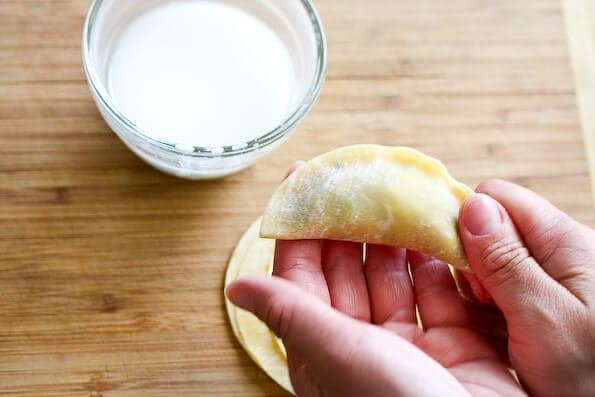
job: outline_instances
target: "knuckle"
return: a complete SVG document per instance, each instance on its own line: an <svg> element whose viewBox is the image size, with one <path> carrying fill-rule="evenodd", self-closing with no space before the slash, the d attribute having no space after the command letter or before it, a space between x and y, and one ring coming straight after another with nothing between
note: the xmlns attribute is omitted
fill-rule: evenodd
<svg viewBox="0 0 595 397"><path fill-rule="evenodd" d="M311 268L312 261L309 257L305 256L295 255L287 257L285 261L279 261L275 262L275 267L277 271L294 271L309 272Z"/></svg>
<svg viewBox="0 0 595 397"><path fill-rule="evenodd" d="M264 318L265 322L277 336L284 340L289 337L289 333L294 315L294 309L291 303L279 296L273 295L268 301L265 311Z"/></svg>
<svg viewBox="0 0 595 397"><path fill-rule="evenodd" d="M550 208L542 208L536 211L541 214L541 221L531 226L525 235L526 240L533 243L534 246L542 247L535 258L541 263L548 262L561 246L568 240L568 236L573 233L569 220L565 214L553 212Z"/></svg>
<svg viewBox="0 0 595 397"><path fill-rule="evenodd" d="M476 188L476 192L481 193L486 193L493 189L493 188L497 188L498 186L503 184L507 184L508 183L500 179L489 179L480 183Z"/></svg>
<svg viewBox="0 0 595 397"><path fill-rule="evenodd" d="M416 271L425 279L434 281L442 279L448 266L442 261L438 259L432 257L428 257L424 262L417 267ZM447 274L450 275L450 273Z"/></svg>
<svg viewBox="0 0 595 397"><path fill-rule="evenodd" d="M530 259L530 254L526 247L519 240L504 239L500 239L487 244L480 252L480 259L484 265L488 277L498 280L501 283L518 273L519 269Z"/></svg>

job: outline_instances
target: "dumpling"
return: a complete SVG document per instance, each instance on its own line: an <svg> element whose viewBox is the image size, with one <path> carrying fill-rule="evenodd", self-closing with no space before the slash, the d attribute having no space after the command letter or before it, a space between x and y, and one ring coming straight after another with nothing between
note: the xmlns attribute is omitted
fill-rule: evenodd
<svg viewBox="0 0 595 397"><path fill-rule="evenodd" d="M453 178L441 162L418 151L407 147L391 147L376 145L355 145L337 149L315 158L298 169L283 182L272 197L263 215L260 233L261 237L277 239L323 239L344 240L396 246L423 252L442 260L461 270L469 271L469 266L460 239L457 226L459 209L466 198L473 194L473 190Z"/></svg>

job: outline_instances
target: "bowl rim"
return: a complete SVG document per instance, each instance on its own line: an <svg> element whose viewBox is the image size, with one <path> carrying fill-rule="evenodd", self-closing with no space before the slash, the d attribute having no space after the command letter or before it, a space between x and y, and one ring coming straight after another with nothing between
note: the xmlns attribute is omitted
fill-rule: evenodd
<svg viewBox="0 0 595 397"><path fill-rule="evenodd" d="M90 43L94 21L105 0L93 0L86 17L83 29L82 44L82 62L89 86L96 100L100 102L110 115L123 125L138 138L154 146L171 153L192 157L213 158L230 157L250 153L273 144L288 134L309 112L319 96L326 77L328 65L327 41L325 31L319 14L312 0L295 0L303 6L308 15L314 34L317 48L315 73L306 93L293 112L281 123L275 128L256 138L236 144L210 147L184 144L154 138L150 136L122 113L113 102L106 88L99 77L91 61L90 50Z"/></svg>

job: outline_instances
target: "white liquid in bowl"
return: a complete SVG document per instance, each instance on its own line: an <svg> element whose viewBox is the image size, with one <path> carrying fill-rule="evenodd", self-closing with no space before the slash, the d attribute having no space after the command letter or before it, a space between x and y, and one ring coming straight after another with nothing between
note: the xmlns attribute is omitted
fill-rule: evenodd
<svg viewBox="0 0 595 397"><path fill-rule="evenodd" d="M281 124L295 108L301 98L298 88L300 77L293 57L286 44L272 28L264 21L226 1L204 1L177 0L162 3L134 17L114 39L106 68L107 91L120 112L151 137L177 144L209 147L240 144L263 135Z"/></svg>

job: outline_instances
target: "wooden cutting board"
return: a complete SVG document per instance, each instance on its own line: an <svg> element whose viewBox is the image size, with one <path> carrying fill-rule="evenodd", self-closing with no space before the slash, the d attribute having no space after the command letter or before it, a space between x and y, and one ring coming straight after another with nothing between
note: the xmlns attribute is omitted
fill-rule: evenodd
<svg viewBox="0 0 595 397"><path fill-rule="evenodd" d="M472 185L488 178L506 178L534 189L582 221L595 226L583 143L581 138L561 6L558 0L449 0L316 0L329 36L330 74L316 107L287 144L253 168L220 181L190 182L169 177L151 169L129 152L103 122L90 97L81 67L80 37L88 0L0 0L0 394L14 396L281 396L286 395L252 364L231 335L223 308L223 272L231 250L244 229L261 212L272 191L294 159L305 159L338 146L362 142L413 146L443 160L458 178Z"/></svg>

